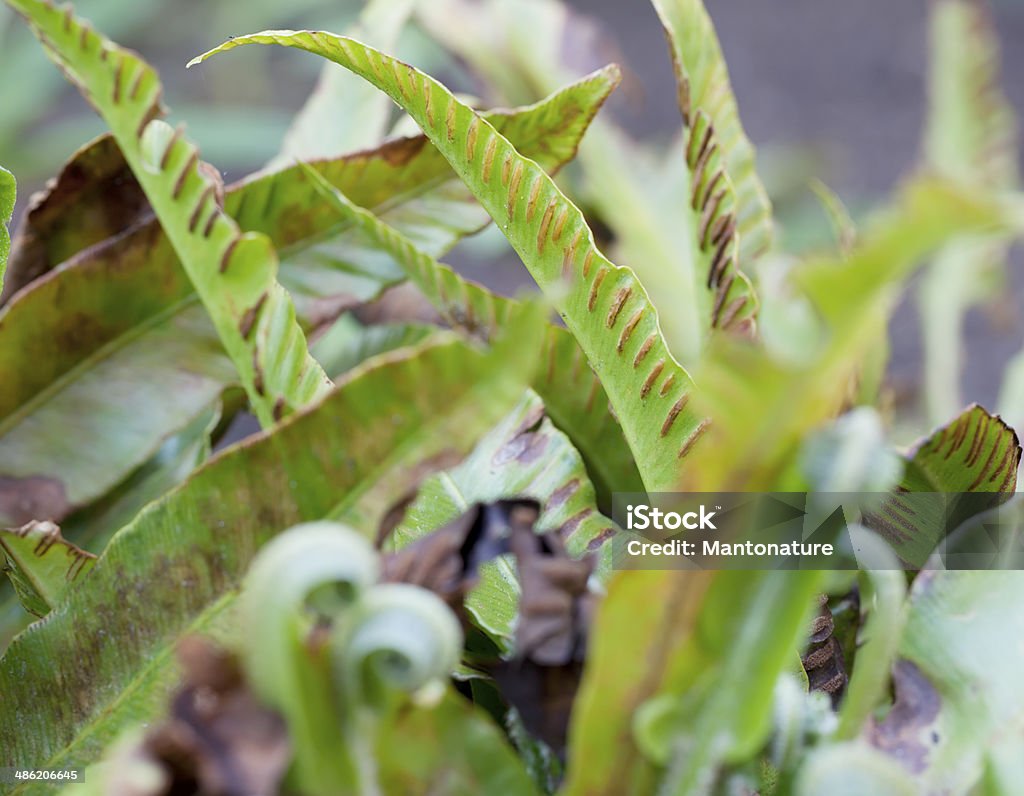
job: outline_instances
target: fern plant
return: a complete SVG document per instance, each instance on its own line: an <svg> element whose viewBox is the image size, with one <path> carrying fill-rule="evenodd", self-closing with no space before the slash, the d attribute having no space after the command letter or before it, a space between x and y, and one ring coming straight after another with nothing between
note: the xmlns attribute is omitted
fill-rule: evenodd
<svg viewBox="0 0 1024 796"><path fill-rule="evenodd" d="M995 33L980 0L940 0L933 4L932 102L923 166L858 229L836 196L821 187L840 245L799 257L784 253L708 12L698 0L655 0L678 84L679 138L666 152L633 140L600 110L620 79L614 64L580 75L570 65L591 25L556 0L371 2L349 34L276 30L234 37L189 65L253 45L286 46L325 60L321 81L267 168L226 187L186 135L163 121L159 77L150 65L50 0L6 0L107 125L25 209L9 247L14 179L0 168L0 271L9 270L0 317L0 543L10 584L0 589L0 767L15 793L392 794L1017 793L1022 785L1024 693L1019 686L1021 573L935 568L935 546L956 552L959 537L916 508L915 494L939 495L959 527L1020 527L1018 438L1010 422L955 397L957 362L935 356L957 342L957 320L975 296L948 285L974 285L1024 229L1024 200L1008 178L1010 111L996 91ZM619 568L615 496L683 492L873 493L872 512L890 538L863 537L864 571ZM915 270L929 262L921 289L929 351L928 414L939 426L906 450L889 443L884 361L887 322ZM539 287L539 295L501 297L440 260L460 241L493 223ZM489 110L387 52L412 19L471 69L481 93L513 108ZM250 411L262 432L214 454L228 427ZM1020 566L1010 545L985 560L992 568Z"/></svg>

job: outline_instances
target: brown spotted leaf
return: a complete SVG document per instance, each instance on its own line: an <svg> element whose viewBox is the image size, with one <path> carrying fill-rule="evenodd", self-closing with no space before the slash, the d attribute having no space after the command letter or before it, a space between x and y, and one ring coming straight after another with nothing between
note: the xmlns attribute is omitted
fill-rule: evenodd
<svg viewBox="0 0 1024 796"><path fill-rule="evenodd" d="M1016 433L997 416L992 415L979 405L972 405L956 418L918 443L907 457L905 474L895 494L888 500L882 511L870 517L869 524L878 528L904 562L913 567L922 567L939 542L971 519L1004 503L1015 493L1021 449ZM912 493L930 493L927 499L915 500Z"/></svg>
<svg viewBox="0 0 1024 796"><path fill-rule="evenodd" d="M677 77L680 107L686 127L687 161L691 169L695 199L700 201L702 215L720 215L724 219L733 218L738 236L733 253L741 263L748 264L772 245L773 229L770 200L756 172L754 150L743 129L735 97L732 93L727 67L711 20L702 0L653 0L666 33ZM728 183L728 190L721 199L730 206L716 207L724 183Z"/></svg>
<svg viewBox="0 0 1024 796"><path fill-rule="evenodd" d="M0 310L0 370L6 377L0 394L0 525L19 525L33 519L59 520L107 493L152 456L165 441L213 406L225 389L238 384L237 375L159 223L151 220L82 252L67 262L48 261L48 273ZM308 330L334 319L338 313L376 295L404 274L361 231L326 204L297 165L282 171L259 175L227 189L224 206L244 230L265 233L284 254L281 281L294 297L303 327ZM439 255L489 221L443 157L421 137L394 141L373 150L313 164L318 173L433 255ZM488 119L539 162L554 170L571 158L590 119L613 85L599 76L569 86L536 106L487 114ZM589 371L577 358L565 331L552 339L549 373L564 377L558 392L582 410L563 413L579 427L578 438L593 440L588 451L596 464L616 459L601 456L600 441L616 431ZM54 454L65 447L76 455Z"/></svg>
<svg viewBox="0 0 1024 796"><path fill-rule="evenodd" d="M144 193L124 159L113 137L106 134L80 148L63 167L59 175L48 182L44 190L32 196L12 245L7 275L0 298L0 305L30 282L85 249L122 232L137 223L151 219L151 211Z"/></svg>
<svg viewBox="0 0 1024 796"><path fill-rule="evenodd" d="M243 232L217 201L218 183L201 163L197 148L162 120L161 87L156 71L137 55L111 42L75 16L70 5L60 10L44 0L14 0L9 4L24 16L50 56L108 124L120 150L144 192L204 306L248 396L253 410L265 428L324 393L330 383L319 364L311 357L289 296L277 280L278 258L268 236Z"/></svg>
<svg viewBox="0 0 1024 796"><path fill-rule="evenodd" d="M555 534L573 559L580 559L600 548L615 530L614 523L599 513L594 505L594 492L580 457L566 437L545 417L543 405L535 394L529 393L509 416L482 440L466 461L426 481L394 532L392 544L400 550L462 515L468 506L511 498L536 501L542 509L536 524L537 532ZM466 604L478 625L505 646L511 646L521 590L513 563L503 558L481 567L479 584L470 595Z"/></svg>
<svg viewBox="0 0 1024 796"><path fill-rule="evenodd" d="M975 403L953 420L916 445L909 456L901 489L910 492L990 492L1005 495L1015 492L1018 467L1021 457L1021 447L1015 431L1006 425L998 415L993 415Z"/></svg>
<svg viewBox="0 0 1024 796"><path fill-rule="evenodd" d="M211 628L229 637L236 626L230 608L240 582L258 548L285 528L300 522L344 514L365 494L375 489L380 498L361 530L372 537L386 507L420 481L425 463L461 455L520 400L534 364L524 341L536 346L541 326L537 313L523 316L509 332L515 337L483 352L449 336L393 355L352 375L320 404L285 421L277 430L230 449L198 470L188 481L148 508L115 536L81 588L72 589L52 613L16 638L0 661L0 732L6 761L25 766L77 767L92 761L126 727L155 716L176 677L169 653L181 636Z"/></svg>

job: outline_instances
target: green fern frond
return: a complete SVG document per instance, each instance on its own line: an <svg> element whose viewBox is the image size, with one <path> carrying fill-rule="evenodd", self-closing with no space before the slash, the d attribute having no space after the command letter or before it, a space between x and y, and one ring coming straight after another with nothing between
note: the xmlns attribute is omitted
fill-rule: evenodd
<svg viewBox="0 0 1024 796"><path fill-rule="evenodd" d="M597 248L581 212L535 163L525 158L486 121L435 80L412 67L350 39L321 32L273 31L236 38L191 62L195 64L214 54L252 43L281 44L321 55L345 66L386 92L416 121L495 220L538 283L558 309L600 379L631 448L646 486L652 490L672 488L678 481L679 462L702 437L707 423L688 406L693 382L667 348L658 324L657 314L644 289L630 269L612 264Z"/></svg>
<svg viewBox="0 0 1024 796"><path fill-rule="evenodd" d="M756 171L754 150L743 129L728 73L713 24L701 0L652 0L666 33L671 51L678 84L679 103L688 135L687 156L695 186L703 186L716 179L731 184L735 197L736 230L738 234L739 262L746 266L771 246L774 234L770 201ZM695 197L705 200L708 193L715 197L721 188L695 191ZM720 169L725 179L716 177ZM719 161L718 169L713 163Z"/></svg>
<svg viewBox="0 0 1024 796"><path fill-rule="evenodd" d="M924 169L984 190L999 191L1012 188L1018 182L1017 124L1012 106L1000 89L1000 47L988 4L982 0L937 0L930 5L930 67L928 77L929 108L924 133L923 151ZM942 423L962 408L963 324L968 309L994 297L1004 280L1009 239L1003 235L957 238L937 254L918 288L924 352L924 409L930 424Z"/></svg>
<svg viewBox="0 0 1024 796"><path fill-rule="evenodd" d="M219 206L217 182L201 162L196 147L162 120L161 86L155 70L135 54L109 41L74 15L70 5L61 10L46 0L10 0L10 5L24 15L49 54L105 120L144 191L214 323L222 343L234 363L262 425L267 426L324 393L331 383L308 351L289 296L276 280L278 259L268 237L243 232Z"/></svg>
<svg viewBox="0 0 1024 796"><path fill-rule="evenodd" d="M642 488L635 464L618 425L608 409L607 395L589 368L581 367L582 352L573 337L560 328L549 325L543 344L542 364L532 386L543 400L546 410L579 448L603 489L606 498L614 491L638 490ZM389 226L368 210L359 207L312 168L305 166L307 176L319 189L326 202L344 218L355 223L401 266L413 282L438 311L444 321L472 335L487 339L497 333L517 303L494 294L482 286L463 278L449 267L429 256L399 231Z"/></svg>

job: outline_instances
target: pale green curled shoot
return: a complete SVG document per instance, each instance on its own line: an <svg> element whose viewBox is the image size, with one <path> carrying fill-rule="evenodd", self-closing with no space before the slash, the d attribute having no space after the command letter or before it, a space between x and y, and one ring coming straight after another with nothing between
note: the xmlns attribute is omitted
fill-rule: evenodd
<svg viewBox="0 0 1024 796"><path fill-rule="evenodd" d="M410 692L422 700L442 694L448 676L458 663L462 647L462 630L449 608L431 592L410 585L376 585L380 569L376 552L361 535L341 524L324 521L295 526L268 543L256 557L244 584L240 607L246 670L258 695L282 713L288 724L295 756L293 774L297 788L314 795L340 792L371 793L377 790L371 750L377 728Z"/></svg>
<svg viewBox="0 0 1024 796"><path fill-rule="evenodd" d="M332 690L321 666L305 652L305 641L317 621L310 607L324 602L324 593L355 595L376 581L379 570L374 552L367 542L340 526L324 522L297 526L268 543L255 559L244 584L239 611L245 642L243 654L249 678L258 696L285 715L295 750L295 775L299 784L314 790L327 785L332 778L353 784L356 780L355 761L346 754L342 729L334 715Z"/></svg>
<svg viewBox="0 0 1024 796"><path fill-rule="evenodd" d="M380 585L368 591L357 604L351 622L338 623L331 639L336 681L343 684L346 692L352 699L378 709L390 708L400 694L410 694L418 704L436 704L442 695L447 676L459 663L463 640L461 627L451 610L433 593L413 585L397 583Z"/></svg>

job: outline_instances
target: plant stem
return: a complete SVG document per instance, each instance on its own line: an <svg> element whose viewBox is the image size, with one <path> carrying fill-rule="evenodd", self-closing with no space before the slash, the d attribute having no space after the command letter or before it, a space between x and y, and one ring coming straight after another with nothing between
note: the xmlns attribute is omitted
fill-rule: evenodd
<svg viewBox="0 0 1024 796"><path fill-rule="evenodd" d="M895 657L906 619L906 580L903 570L870 570L866 572L874 591L874 607L867 625L868 639L857 655L854 670L840 715L840 720L836 735L837 740L848 740L856 737L880 699L886 687L892 662Z"/></svg>

